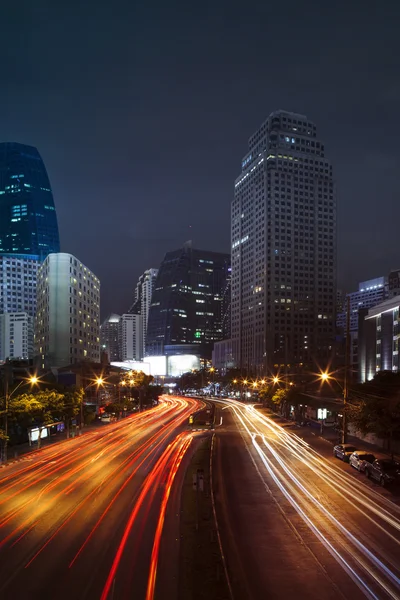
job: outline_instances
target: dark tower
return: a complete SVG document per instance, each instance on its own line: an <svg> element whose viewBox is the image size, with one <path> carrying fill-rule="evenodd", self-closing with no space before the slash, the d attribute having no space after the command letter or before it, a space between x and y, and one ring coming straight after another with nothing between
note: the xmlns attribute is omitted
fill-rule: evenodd
<svg viewBox="0 0 400 600"><path fill-rule="evenodd" d="M60 248L57 219L52 192L45 166L37 149L33 147L17 143L0 143L0 254L36 255L43 260L48 254L59 252Z"/></svg>

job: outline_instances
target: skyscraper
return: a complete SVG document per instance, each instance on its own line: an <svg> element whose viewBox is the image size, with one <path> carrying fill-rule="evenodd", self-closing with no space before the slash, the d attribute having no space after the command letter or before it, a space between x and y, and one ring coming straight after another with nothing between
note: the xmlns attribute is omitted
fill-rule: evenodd
<svg viewBox="0 0 400 600"><path fill-rule="evenodd" d="M135 290L135 299L129 311L130 314L139 314L142 316L143 342L142 357L145 354L146 338L148 319L152 296L158 272L158 269L152 268L145 271L139 278Z"/></svg>
<svg viewBox="0 0 400 600"><path fill-rule="evenodd" d="M36 255L43 260L50 253L59 251L59 237L57 220L52 192L46 169L39 153L36 148L18 143L0 143L0 254Z"/></svg>
<svg viewBox="0 0 400 600"><path fill-rule="evenodd" d="M242 172L236 180L231 215L232 264L232 331L233 351L237 365L261 370L278 368L283 365L305 365L317 362L324 366L331 354L334 335L336 291L336 197L331 163L325 157L324 145L318 137L316 127L306 116L279 110L273 113L250 138L248 151L242 159Z"/></svg>
<svg viewBox="0 0 400 600"><path fill-rule="evenodd" d="M35 354L42 369L67 366L85 360L99 362L100 358L99 318L100 312L100 280L74 256L64 253L54 253L47 257L39 269L37 287L37 312L35 322Z"/></svg>
<svg viewBox="0 0 400 600"><path fill-rule="evenodd" d="M107 354L109 362L114 362L119 360L119 344L118 340L119 332L119 323L121 316L117 314L111 314L102 322L100 329L100 338L101 350Z"/></svg>
<svg viewBox="0 0 400 600"><path fill-rule="evenodd" d="M214 342L222 339L222 308L223 296L230 273L230 255L194 249L187 243L183 248L166 254L159 270L152 297L147 330L146 355L197 354L204 358L210 358Z"/></svg>
<svg viewBox="0 0 400 600"><path fill-rule="evenodd" d="M119 359L122 361L140 361L143 357L143 317L138 314L128 314L130 313L122 315L119 321L119 334L118 338L119 342Z"/></svg>

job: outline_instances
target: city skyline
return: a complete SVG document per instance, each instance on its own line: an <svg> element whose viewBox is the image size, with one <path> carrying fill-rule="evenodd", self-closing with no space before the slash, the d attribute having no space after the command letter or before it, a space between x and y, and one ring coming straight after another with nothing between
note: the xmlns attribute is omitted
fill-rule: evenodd
<svg viewBox="0 0 400 600"><path fill-rule="evenodd" d="M160 264L164 253L191 238L196 246L224 252L230 248L229 209L232 196L231 182L237 174L238 160L248 136L272 111L280 108L305 114L319 125L320 135L328 144L338 183L339 285L344 291L353 289L357 282L399 267L396 243L396 226L400 208L394 198L399 185L397 136L388 134L396 121L399 88L394 75L399 70L394 29L399 8L393 9L393 16L363 9L361 22L356 6L346 8L346 19L334 7L325 7L325 15L312 11L299 28L295 24L304 17L296 4L270 7L267 12L259 5L244 19L240 5L221 3L215 9L215 19L194 18L190 10L180 12L173 22L164 8L127 7L124 19L108 14L101 2L90 31L84 25L86 16L94 19L90 5L83 7L79 21L67 7L55 9L45 2L54 18L50 26L33 7L25 20L16 17L17 7L7 6L9 24L2 39L5 52L20 38L24 40L23 51L17 51L3 75L8 92L0 101L2 139L37 145L49 172L58 213L62 250L80 256L104 283L103 314L126 311L133 284L144 270ZM125 263L111 258L114 252L129 258L129 275ZM76 32L73 48L65 22ZM100 60L94 62L90 47L96 49ZM377 40L373 54L368 50L371 39ZM158 41L147 45L147 31ZM15 79L16 73L29 73L29 77ZM190 66L191 86L185 83ZM127 208L133 209L132 218L126 218ZM265 76L265 61L269 61L269 74ZM43 78L43 72L52 72L52 78ZM323 62L314 48L321 47ZM112 31L119 31L111 46ZM249 88L258 92L248 99ZM378 232L385 228L387 233L383 239ZM280 48L282 34L285 38L285 48ZM53 52L46 51L49 38Z"/></svg>

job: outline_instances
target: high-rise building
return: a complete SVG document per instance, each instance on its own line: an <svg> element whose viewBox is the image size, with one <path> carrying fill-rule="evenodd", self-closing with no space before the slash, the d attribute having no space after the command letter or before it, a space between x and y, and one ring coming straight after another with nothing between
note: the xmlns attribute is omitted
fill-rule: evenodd
<svg viewBox="0 0 400 600"><path fill-rule="evenodd" d="M4 361L7 359L28 359L33 357L33 318L25 312L12 313L0 314L0 361Z"/></svg>
<svg viewBox="0 0 400 600"><path fill-rule="evenodd" d="M146 354L152 356L182 354L195 354L207 359L211 358L213 344L222 339L222 308L223 296L230 274L230 255L194 249L189 242L183 248L166 254L159 270L152 297L147 330Z"/></svg>
<svg viewBox="0 0 400 600"><path fill-rule="evenodd" d="M43 260L50 252L59 252L59 237L57 219L53 197L49 180L43 161L37 149L30 146L12 142L13 143L0 143L0 254L38 255Z"/></svg>
<svg viewBox="0 0 400 600"><path fill-rule="evenodd" d="M100 358L100 333L99 329L100 303L100 280L74 256L65 253L49 254L39 269L37 284L37 312L35 322L35 354L41 368L60 367L85 360L99 362Z"/></svg>
<svg viewBox="0 0 400 600"><path fill-rule="evenodd" d="M35 316L36 310L36 284L37 274L40 262L37 256L0 255L0 313L15 313L24 312L33 317Z"/></svg>
<svg viewBox="0 0 400 600"><path fill-rule="evenodd" d="M232 332L233 352L237 366L263 370L290 364L293 369L297 365L326 364L333 351L336 295L336 201L332 167L325 155L324 145L318 137L316 127L306 116L280 110L271 114L256 132L250 137L248 151L242 160L242 172L236 180L231 215L232 264Z"/></svg>
<svg viewBox="0 0 400 600"><path fill-rule="evenodd" d="M143 357L143 319L142 315L126 313L122 315L119 321L119 357L121 361L140 361Z"/></svg>
<svg viewBox="0 0 400 600"><path fill-rule="evenodd" d="M349 345L350 353L349 362L355 373L358 367L358 341L359 313L360 309L368 309L381 303L387 296L387 292L388 278L384 276L365 281L359 283L358 290L354 292L347 294L343 303L343 311L337 314L336 323L338 333L345 339L347 335L347 303L349 303L350 313L349 326L350 324L350 336L351 340Z"/></svg>
<svg viewBox="0 0 400 600"><path fill-rule="evenodd" d="M118 344L119 328L119 323L121 316L116 314L110 314L103 322L100 327L100 339L101 351L107 353L108 361L111 363L119 360L119 348Z"/></svg>
<svg viewBox="0 0 400 600"><path fill-rule="evenodd" d="M2 347L0 351L0 360L14 357L33 358L33 321L36 311L36 286L37 272L40 264L39 257L29 255L25 256L24 255L0 255L0 318L2 322Z"/></svg>
<svg viewBox="0 0 400 600"><path fill-rule="evenodd" d="M145 354L146 338L148 319L150 309L151 301L156 279L158 274L158 269L152 268L145 271L139 278L135 290L135 299L129 311L130 314L139 314L142 316L143 334L143 342L142 357Z"/></svg>

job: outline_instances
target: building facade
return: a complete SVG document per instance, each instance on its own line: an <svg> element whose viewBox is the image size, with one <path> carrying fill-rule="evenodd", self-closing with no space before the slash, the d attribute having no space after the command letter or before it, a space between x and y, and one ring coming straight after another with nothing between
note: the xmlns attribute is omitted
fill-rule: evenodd
<svg viewBox="0 0 400 600"><path fill-rule="evenodd" d="M142 357L145 353L146 339L148 320L152 297L158 273L158 269L152 268L145 271L139 278L135 290L135 298L133 304L128 312L132 314L139 314L142 316L143 332L143 342Z"/></svg>
<svg viewBox="0 0 400 600"><path fill-rule="evenodd" d="M33 358L33 321L36 311L36 288L37 274L40 263L38 256L10 255L0 255L0 318L2 322L2 347L0 353L0 360L14 357L23 358Z"/></svg>
<svg viewBox="0 0 400 600"><path fill-rule="evenodd" d="M0 254L38 255L43 260L50 252L59 252L60 248L58 226L54 202L49 179L42 159L37 149L33 147L17 143L0 143Z"/></svg>
<svg viewBox="0 0 400 600"><path fill-rule="evenodd" d="M80 362L84 360L96 362L100 361L100 280L74 256L65 253L49 254L40 267L37 280L37 311L35 321L35 354L39 366L43 369L54 367L61 367Z"/></svg>
<svg viewBox="0 0 400 600"><path fill-rule="evenodd" d="M36 310L36 285L37 275L40 264L39 258L35 256L0 255L0 313L15 313L24 312L33 317L35 316Z"/></svg>
<svg viewBox="0 0 400 600"><path fill-rule="evenodd" d="M0 314L0 361L4 361L8 359L18 359L27 360L33 357L33 318L25 312L19 312L17 313L10 313Z"/></svg>
<svg viewBox="0 0 400 600"><path fill-rule="evenodd" d="M349 303L350 313L350 364L355 373L358 369L358 341L359 311L362 309L368 309L379 304L387 297L388 278L383 276L365 281L359 283L358 290L346 295L342 312L338 313L336 323L338 332L345 340L347 336L347 303Z"/></svg>
<svg viewBox="0 0 400 600"><path fill-rule="evenodd" d="M359 380L361 383L373 379L376 374L380 371L389 371L398 372L399 368L400 310L400 295L387 299L381 303L369 309L362 309L360 312L359 335Z"/></svg>
<svg viewBox="0 0 400 600"><path fill-rule="evenodd" d="M122 315L119 321L118 328L119 352L119 360L124 361L140 361L143 357L143 319L142 315L126 313Z"/></svg>
<svg viewBox="0 0 400 600"><path fill-rule="evenodd" d="M393 298L398 295L400 295L400 270L393 270L389 273L388 280L388 296L389 298Z"/></svg>
<svg viewBox="0 0 400 600"><path fill-rule="evenodd" d="M231 212L232 269L232 332L233 352L237 366L258 369L262 371L289 364L293 367L314 363L325 364L332 354L335 330L336 280L336 195L331 163L325 156L324 144L317 136L316 127L306 116L283 111L273 112L250 138L248 150L242 160L242 172L236 180Z"/></svg>
<svg viewBox="0 0 400 600"><path fill-rule="evenodd" d="M147 332L146 355L153 356L181 354L194 354L206 359L210 359L214 343L223 338L222 323L222 309L223 297L230 274L230 255L193 249L189 243L182 248L166 254L159 270L150 308Z"/></svg>
<svg viewBox="0 0 400 600"><path fill-rule="evenodd" d="M121 316L117 314L110 314L103 322L100 327L100 339L101 351L107 353L108 361L111 363L119 360L119 342L118 338L119 334L119 323Z"/></svg>

